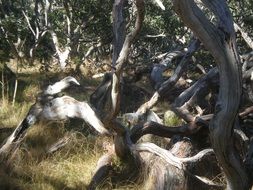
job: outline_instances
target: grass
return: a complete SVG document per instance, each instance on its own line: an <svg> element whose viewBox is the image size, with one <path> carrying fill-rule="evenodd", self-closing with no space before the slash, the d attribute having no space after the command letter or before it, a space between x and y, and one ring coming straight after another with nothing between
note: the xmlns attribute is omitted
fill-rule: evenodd
<svg viewBox="0 0 253 190"><path fill-rule="evenodd" d="M15 189L39 189L43 190L54 189L85 189L93 174L98 158L103 154L102 147L103 138L97 138L88 130L88 126L81 121L73 121L62 123L62 122L46 124L40 123L30 128L26 137L21 147L16 153L14 158L8 168L0 167L0 190ZM30 107L35 102L36 96L43 84L39 81L50 83L57 80L52 77L43 77L43 75L32 73L20 73L19 77L21 82L18 88L17 101L13 107L10 100L0 101L0 127L1 131L0 136L0 144L8 137L18 124L24 118ZM60 150L49 155L47 151L50 146L65 135L70 135L70 142ZM80 100L86 100L91 92L86 90L82 93L75 93L74 97ZM81 82L87 85L95 85L99 82L90 80L83 78Z"/></svg>
<svg viewBox="0 0 253 190"><path fill-rule="evenodd" d="M0 167L0 190L16 189L23 190L47 190L78 189L82 190L87 188L96 167L97 161L103 154L103 150L102 145L104 141L108 141L112 142L112 139L96 136L83 121L77 120L72 120L65 122L43 123L37 124L30 128L22 145L16 153L14 158L11 164L8 168ZM46 85L54 82L64 77L61 73L47 73L47 75L42 75L38 73L33 73L25 72L19 74L20 81L18 89L17 100L14 106L9 101L0 102L1 107L0 112L0 144L8 137L18 124L24 118L30 107L35 101L37 93ZM74 76L80 81L81 87L70 89L66 93L81 101L87 100L95 87L99 85L99 81L79 76ZM109 181L97 189L120 189L124 190L129 189L145 189L145 187L129 181L116 183ZM65 136L70 136L68 144L56 152L51 154L46 153L49 147ZM174 117L169 121L164 122L168 125L173 125L180 122L179 118ZM129 102L135 101L136 95L130 94ZM156 110L163 113L164 108L163 110ZM144 96L140 95L143 101Z"/></svg>
<svg viewBox="0 0 253 190"><path fill-rule="evenodd" d="M80 189L85 189L90 180L96 165L97 160L103 153L101 150L103 140L101 138L97 138L92 134L87 134L88 131L79 126L70 126L74 123L80 124L80 122L59 123L43 124L38 124L32 127L29 131L24 142L17 153L16 153L9 169L2 172L0 172L0 189ZM29 106L28 104L20 105L18 104L13 107L7 104L0 110L1 120L1 128L5 127L11 129L7 132L1 133L1 143L7 137L23 117L28 110ZM70 142L62 149L52 154L47 154L48 148L59 139L65 135L70 135ZM86 128L89 126L83 126Z"/></svg>
<svg viewBox="0 0 253 190"><path fill-rule="evenodd" d="M102 145L104 141L113 141L105 137L99 137L95 135L83 121L77 120L71 120L66 122L39 123L30 128L25 139L20 148L16 153L11 163L7 168L4 164L0 166L0 190L7 190L15 189L22 190L39 190L86 189L94 172L98 160L103 154L103 150ZM59 78L63 78L63 76L51 75L43 76L40 74L30 73L20 73L20 81L18 89L17 100L14 106L12 106L11 97L9 101L0 101L0 143L3 143L6 138L11 134L20 121L24 118L30 107L35 101L37 94L42 87L57 80ZM79 78L75 76L81 82L81 87L71 89L65 93L81 101L88 100L89 96L93 92L92 88L83 89L83 87L93 87L93 89L98 85L99 81L91 80L83 77ZM68 144L56 152L51 154L46 153L50 146L66 135L70 137ZM98 189L140 189L133 183L112 185L110 181Z"/></svg>

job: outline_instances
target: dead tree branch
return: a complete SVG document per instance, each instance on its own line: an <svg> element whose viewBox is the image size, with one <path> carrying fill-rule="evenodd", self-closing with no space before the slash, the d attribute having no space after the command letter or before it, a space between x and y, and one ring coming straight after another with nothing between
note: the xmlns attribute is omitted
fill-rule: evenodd
<svg viewBox="0 0 253 190"><path fill-rule="evenodd" d="M49 121L66 120L69 118L78 118L82 119L95 128L100 134L109 135L110 133L104 126L104 125L96 115L88 103L84 102L80 102L69 96L55 97L58 93L69 87L71 83L80 84L72 77L67 77L59 82L57 82L53 85L49 85L37 98L36 104L32 105L28 113L25 118L17 127L14 131L7 139L5 143L1 146L0 151L0 158L7 161L10 157L21 144L26 134L28 129L38 121Z"/></svg>
<svg viewBox="0 0 253 190"><path fill-rule="evenodd" d="M185 70L185 65L186 65L193 54L198 49L200 44L198 40L193 40L189 45L187 50L181 60L174 73L167 81L163 82L161 86L154 94L149 101L140 106L140 107L137 111L137 113L141 115L145 113L150 109L157 103L160 98L166 96L179 79Z"/></svg>
<svg viewBox="0 0 253 190"><path fill-rule="evenodd" d="M219 28L217 28L207 19L205 15L197 6L193 0L175 1L173 3L176 11L183 21L195 34L202 42L206 48L210 51L218 64L220 76L220 83L219 96L216 105L214 117L210 125L210 134L212 142L212 145L218 160L224 171L227 181L228 189L248 189L249 181L246 173L243 167L233 146L233 137L232 133L234 125L234 121L237 115L240 100L241 88L240 60L238 55L235 40L235 34L233 26L233 23L226 1L222 0L207 1L205 0L201 1L217 16Z"/></svg>
<svg viewBox="0 0 253 190"><path fill-rule="evenodd" d="M249 47L253 50L253 41L245 31L236 23L234 23L234 26L235 30L240 32L242 37Z"/></svg>

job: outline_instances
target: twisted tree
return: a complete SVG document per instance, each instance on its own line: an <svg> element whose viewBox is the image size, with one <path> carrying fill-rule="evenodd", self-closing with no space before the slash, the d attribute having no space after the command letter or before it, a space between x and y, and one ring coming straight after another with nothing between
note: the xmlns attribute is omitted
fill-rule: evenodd
<svg viewBox="0 0 253 190"><path fill-rule="evenodd" d="M143 104L133 113L128 113L123 116L131 127L127 127L119 118L120 108L125 80L122 73L127 64L132 45L136 42L144 21L145 9L144 0L135 0L133 5L135 12L135 21L133 28L126 27L124 14L125 0L115 0L113 8L113 27L114 34L112 68L90 98L93 108L87 102L80 102L68 96L58 97L58 93L65 89L72 83L79 84L74 78L68 77L50 86L39 94L36 102L31 108L26 117L7 140L0 149L1 160L9 160L24 138L29 127L39 120L58 120L76 117L83 119L97 130L100 135L113 135L113 144L106 145L107 153L100 158L88 189L95 189L107 179L120 173L114 169L114 158L118 159L125 167L123 179L135 180L148 173L148 177L144 179L145 189L195 189L197 184L200 189L224 189L225 185L211 180L217 173L222 172L226 178L226 189L249 189L252 185L253 153L253 134L248 123L252 112L252 67L250 54L244 64L243 76L241 68L241 61L237 51L234 24L227 3L223 0L201 1L201 6L198 2L191 0L172 0L173 7L186 26L190 28L193 33L193 37L188 46L182 51L169 53L167 57L151 69L151 77L155 83L156 90L151 99ZM206 72L204 68L200 68L202 74L200 78L194 82L190 83L182 79L187 70L187 66L192 60L192 56L204 46L211 54L218 65ZM186 122L179 126L165 126L152 109L160 100L167 100L170 104L170 109ZM169 138L169 143L164 147L157 146L152 140L142 138L146 134ZM176 66L174 73L164 82L162 75L168 65L175 57ZM159 6L164 9L162 2L157 0ZM215 167L215 171L210 174L209 169ZM242 83L247 88L242 92ZM240 100L248 97L247 103ZM212 15L214 19L210 20L207 15ZM208 164L203 164L203 160L207 160Z"/></svg>

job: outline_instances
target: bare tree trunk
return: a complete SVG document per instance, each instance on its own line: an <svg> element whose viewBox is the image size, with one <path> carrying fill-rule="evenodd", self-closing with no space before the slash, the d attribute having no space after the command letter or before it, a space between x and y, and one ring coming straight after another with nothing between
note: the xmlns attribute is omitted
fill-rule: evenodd
<svg viewBox="0 0 253 190"><path fill-rule="evenodd" d="M2 79L1 83L2 89L2 103L4 103L5 99L5 86L4 73L4 66L3 66L1 78Z"/></svg>
<svg viewBox="0 0 253 190"><path fill-rule="evenodd" d="M67 46L63 48L63 51L60 47L60 43L59 45L57 34L52 30L50 30L50 33L52 37L53 42L56 52L59 62L61 69L64 69L67 63L67 60L69 56L71 48L70 48L69 44L65 45Z"/></svg>
<svg viewBox="0 0 253 190"><path fill-rule="evenodd" d="M125 0L117 0L114 2L113 9L113 29L114 35L113 46L112 65L115 66L118 57L123 45L125 36L125 25L123 15L123 11Z"/></svg>
<svg viewBox="0 0 253 190"><path fill-rule="evenodd" d="M20 58L19 60L18 58L17 63L16 69L17 67L16 72L16 74L15 83L13 97L12 102L12 106L14 106L16 99L17 90L18 86L18 66Z"/></svg>
<svg viewBox="0 0 253 190"><path fill-rule="evenodd" d="M18 86L18 80L16 77L15 82L14 91L13 96L12 105L14 106L16 99L17 90Z"/></svg>
<svg viewBox="0 0 253 190"><path fill-rule="evenodd" d="M236 151L233 144L234 140L232 132L234 127L235 118L237 117L242 87L241 84L241 74L240 61L238 57L237 49L235 41L235 33L233 27L233 22L226 1L222 0L217 0L209 1L203 0L203 3L217 16L219 28L218 29L209 21L201 10L197 6L193 0L187 0L177 1L173 1L176 12L182 19L185 24L192 29L196 36L202 41L205 46L211 53L215 59L218 65L220 76L220 87L218 100L216 104L214 116L210 125L210 135L212 143L217 159L224 171L227 181L227 188L235 190L240 189L249 189L249 184L248 177Z"/></svg>
<svg viewBox="0 0 253 190"><path fill-rule="evenodd" d="M145 13L144 4L144 0L136 0L135 2L137 10L136 11L136 16L135 27L132 32L128 33L126 37L121 50L115 48L119 48L120 46L115 47L114 51L116 51L114 55L116 55L120 52L117 58L116 65L113 70L111 82L112 82L111 93L111 102L109 111L103 119L103 124L104 122L106 128L111 129L116 133L114 137L114 150L118 158L122 161L128 164L129 168L133 168L134 172L138 171L138 167L140 164L139 156L136 151L132 148L133 144L130 138L129 130L118 121L117 122L116 118L119 113L120 107L120 95L121 85L120 80L124 65L126 64L130 49L131 46L141 29L144 18L144 11ZM94 175L90 186L95 189L93 181L97 181L96 184L101 183L96 180L96 176L99 175L100 167ZM114 8L113 15L122 15L123 7L119 8ZM119 23L123 22L123 18L119 17L117 21ZM115 0L115 7L117 3L124 3L121 1ZM122 27L116 23L114 27ZM114 30L119 32L122 31L118 28ZM118 33L117 35L122 35Z"/></svg>

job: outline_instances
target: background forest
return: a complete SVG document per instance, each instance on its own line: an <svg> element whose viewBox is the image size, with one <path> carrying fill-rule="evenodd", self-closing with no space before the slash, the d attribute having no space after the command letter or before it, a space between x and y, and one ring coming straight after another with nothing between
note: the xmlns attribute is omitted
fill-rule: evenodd
<svg viewBox="0 0 253 190"><path fill-rule="evenodd" d="M0 142L2 147L0 151L0 189L175 189L194 189L199 182L202 189L223 189L227 186L236 189L236 181L231 172L227 171L221 158L216 159L211 150L216 141L209 136L208 125L214 114L218 114L216 105L223 78L218 73L215 54L210 49L207 42L180 13L175 1L146 1L144 6L142 0L109 0L0 0L0 99ZM252 89L253 45L253 4L252 0L238 1L213 0L216 3L227 4L232 15L235 32L240 65L238 69L242 85L241 90L236 89L236 79L229 79L235 91L242 92L241 101L233 118L232 130L236 140L232 143L238 153L235 157L243 163L243 173L247 176L242 184L243 189L250 189L252 185L253 151L252 105L253 101ZM46 101L41 108L57 98L64 98L65 95L75 98L72 103L77 106L76 101L88 103L97 115L98 120L102 122L102 129L94 127L93 120L86 117L71 117L67 114L68 119L49 119L39 114L33 127L22 129L20 135L7 151L3 148L17 126L22 126L34 107L39 102ZM224 24L221 15L222 10L215 9L205 1L190 1L198 7L211 24L217 28L217 36L224 32L225 44L228 31L220 23ZM75 77L70 79L71 85L63 92L55 94L46 93L49 87L68 76ZM168 161L169 152L180 158L188 157L193 158L194 162L183 166L187 161ZM198 164L193 156L200 152L203 154ZM157 145L145 144L139 146L136 142L151 142ZM141 159L143 168L137 171L136 167ZM97 173L100 165L106 166L102 173ZM104 135L102 131L109 131L110 135ZM214 153L218 155L219 150L214 148ZM136 156L140 150L141 156ZM85 113L90 113L88 108Z"/></svg>

